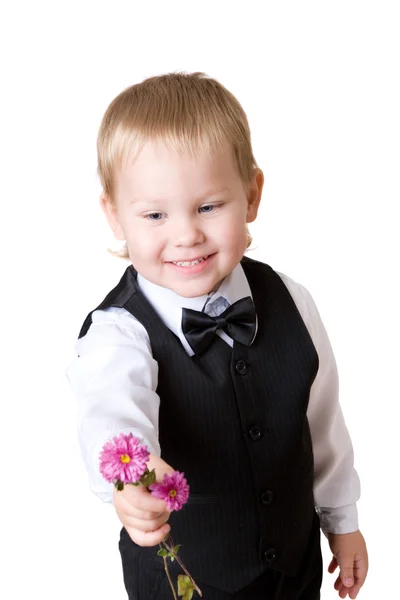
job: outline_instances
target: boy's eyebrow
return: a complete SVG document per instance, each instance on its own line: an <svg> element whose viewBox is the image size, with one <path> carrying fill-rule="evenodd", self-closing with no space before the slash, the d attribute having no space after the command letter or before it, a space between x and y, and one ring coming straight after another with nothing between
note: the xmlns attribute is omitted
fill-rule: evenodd
<svg viewBox="0 0 400 600"><path fill-rule="evenodd" d="M143 197L145 198L133 198L130 200L130 204L136 203L141 201L144 202L151 202L155 203L167 201L169 199L160 197L147 198ZM196 198L196 201L199 201L207 199L224 192L229 191L229 188L224 188L220 190L208 192Z"/></svg>
<svg viewBox="0 0 400 600"><path fill-rule="evenodd" d="M199 200L203 200L207 198L210 198L216 195L221 194L224 192L230 191L229 190L229 188L223 188L223 189L215 191L211 191L204 194L198 198L196 199Z"/></svg>

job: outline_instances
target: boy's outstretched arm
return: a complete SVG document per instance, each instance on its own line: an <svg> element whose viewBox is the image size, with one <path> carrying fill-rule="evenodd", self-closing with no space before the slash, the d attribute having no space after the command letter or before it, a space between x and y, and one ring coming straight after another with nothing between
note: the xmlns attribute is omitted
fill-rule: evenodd
<svg viewBox="0 0 400 600"><path fill-rule="evenodd" d="M110 308L106 311L100 310L94 311L92 315L93 322L86 335L78 340L76 347L78 356L67 370L67 376L77 401L77 417L78 439L83 460L89 476L90 489L104 502L113 503L113 484L106 481L101 474L99 468L99 456L104 444L119 433L132 434L139 437L153 455L160 455L160 449L158 439L158 419L160 399L156 391L158 380L158 366L152 355L149 339L143 326L131 315L123 309Z"/></svg>
<svg viewBox="0 0 400 600"><path fill-rule="evenodd" d="M333 554L332 560L328 568L329 573L333 573L339 566L339 574L334 584L335 589L338 591L340 598L344 598L348 595L352 599L356 598L366 578L368 570L368 555L364 538L359 530L355 532L346 534L327 533L330 548Z"/></svg>

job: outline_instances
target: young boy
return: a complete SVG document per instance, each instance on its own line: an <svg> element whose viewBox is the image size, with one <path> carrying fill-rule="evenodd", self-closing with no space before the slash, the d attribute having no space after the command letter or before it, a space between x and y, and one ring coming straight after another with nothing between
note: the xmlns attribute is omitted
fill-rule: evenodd
<svg viewBox="0 0 400 600"><path fill-rule="evenodd" d="M218 82L201 74L171 74L148 79L125 90L111 103L104 116L98 138L98 170L103 188L101 205L117 239L127 242L122 254L132 262L119 283L84 321L76 347L78 355L67 374L78 400L79 438L93 492L105 502L112 502L123 525L119 544L128 599L161 600L173 597L156 547L169 530L181 545L182 559L208 600L318 600L322 577L320 527L327 536L334 556L328 571L341 570L334 586L341 597L356 598L369 567L366 546L358 527L356 503L360 495L358 477L354 469L352 445L339 407L337 370L329 340L312 298L305 288L267 265L243 256L251 241L246 225L256 219L264 178L253 156L247 118L237 99ZM164 502L147 493L143 487L126 486L118 492L99 475L99 453L104 443L119 432L133 432L149 447L158 478L174 470L184 471L191 489L190 500L181 512L169 514ZM180 568L173 562L174 579Z"/></svg>

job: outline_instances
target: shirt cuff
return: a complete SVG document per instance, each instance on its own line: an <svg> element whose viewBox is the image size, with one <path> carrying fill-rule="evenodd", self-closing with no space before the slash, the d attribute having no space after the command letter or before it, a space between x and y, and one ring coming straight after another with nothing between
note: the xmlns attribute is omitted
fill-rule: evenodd
<svg viewBox="0 0 400 600"><path fill-rule="evenodd" d="M316 507L316 510L319 516L321 529L324 534L330 533L341 534L351 533L356 531L359 529L358 520L358 512L356 504L351 504L339 507Z"/></svg>

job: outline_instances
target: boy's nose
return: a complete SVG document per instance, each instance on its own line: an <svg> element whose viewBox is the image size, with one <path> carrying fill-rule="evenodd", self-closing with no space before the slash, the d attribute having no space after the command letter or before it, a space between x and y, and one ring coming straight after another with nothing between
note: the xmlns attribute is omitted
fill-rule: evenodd
<svg viewBox="0 0 400 600"><path fill-rule="evenodd" d="M173 242L175 246L192 246L198 243L203 242L205 238L204 234L198 224L188 220L184 220L174 229L173 238Z"/></svg>

